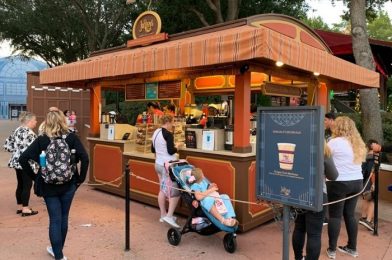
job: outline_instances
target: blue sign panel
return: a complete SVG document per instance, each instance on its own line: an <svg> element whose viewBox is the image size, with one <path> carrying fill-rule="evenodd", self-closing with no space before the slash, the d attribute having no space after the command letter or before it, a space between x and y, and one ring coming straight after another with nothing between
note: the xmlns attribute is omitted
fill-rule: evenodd
<svg viewBox="0 0 392 260"><path fill-rule="evenodd" d="M324 140L323 115L321 107L262 107L258 109L256 162L257 167L256 196L264 200L277 202L282 204L315 211L322 211L322 191L324 176L324 170L323 165L324 159L323 152Z"/></svg>

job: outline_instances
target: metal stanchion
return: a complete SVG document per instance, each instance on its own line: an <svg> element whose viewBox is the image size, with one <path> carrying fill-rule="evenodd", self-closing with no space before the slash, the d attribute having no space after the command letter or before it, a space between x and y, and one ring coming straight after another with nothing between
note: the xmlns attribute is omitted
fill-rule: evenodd
<svg viewBox="0 0 392 260"><path fill-rule="evenodd" d="M288 260L289 258L289 229L290 211L290 206L286 205L283 205L283 253L282 260Z"/></svg>
<svg viewBox="0 0 392 260"><path fill-rule="evenodd" d="M125 251L129 251L130 249L130 188L129 177L130 173L129 164L126 165L125 174Z"/></svg>
<svg viewBox="0 0 392 260"><path fill-rule="evenodd" d="M375 179L374 202L374 228L373 235L378 236L378 207L379 187L379 171L380 163L381 153L374 153L374 169Z"/></svg>

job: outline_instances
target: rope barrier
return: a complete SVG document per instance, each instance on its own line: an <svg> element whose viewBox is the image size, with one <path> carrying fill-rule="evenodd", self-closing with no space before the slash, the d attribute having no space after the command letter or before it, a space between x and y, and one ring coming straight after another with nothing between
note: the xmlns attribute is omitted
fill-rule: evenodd
<svg viewBox="0 0 392 260"><path fill-rule="evenodd" d="M204 197L218 198L224 200L229 200L234 202L252 205L263 205L272 208L275 212L277 207L272 203L268 202L264 202L260 200L257 201L259 202L254 202L242 200L234 199L227 199L215 196L209 195L208 195ZM169 186L165 184L160 184L160 183L140 176L135 174L132 172L130 172L130 176L140 180L160 186L163 186L171 189L175 189L179 191L186 192L191 194L195 194L195 192L180 188L174 187ZM324 206L342 202L343 201L353 198L362 194L366 188L370 180L373 175L373 171L372 171L363 188L361 191L348 197L338 200L331 202L321 204ZM108 182L97 183L91 184L93 183L83 183L83 185L92 186L101 186L114 183L115 182L119 180L125 176L125 173L113 180Z"/></svg>
<svg viewBox="0 0 392 260"><path fill-rule="evenodd" d="M131 172L130 175L138 179L161 186L167 187L173 189L184 192L187 192L191 194L195 194L195 192L179 188L175 187L168 186L164 184L161 184L157 182L153 181L137 175ZM210 195L204 196L214 198L225 200L232 200L230 201L241 203L253 205L258 205L267 204L260 201L261 202L253 202L241 200L231 199L227 199L215 196Z"/></svg>
<svg viewBox="0 0 392 260"><path fill-rule="evenodd" d="M104 185L111 184L119 180L125 176L125 173L121 175L117 178L113 180L108 182L102 181L102 183L84 183L81 185L94 186L100 186Z"/></svg>

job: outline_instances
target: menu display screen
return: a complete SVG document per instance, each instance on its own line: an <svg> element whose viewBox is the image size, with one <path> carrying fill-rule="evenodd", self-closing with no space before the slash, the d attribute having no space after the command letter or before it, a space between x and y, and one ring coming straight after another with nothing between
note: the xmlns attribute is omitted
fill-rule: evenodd
<svg viewBox="0 0 392 260"><path fill-rule="evenodd" d="M156 82L136 84L125 85L125 100L146 100L169 99L179 99L181 96L181 81L170 81L166 82Z"/></svg>
<svg viewBox="0 0 392 260"><path fill-rule="evenodd" d="M141 100L145 99L145 88L144 84L133 84L131 85L126 85L125 90L125 99L128 100Z"/></svg>
<svg viewBox="0 0 392 260"><path fill-rule="evenodd" d="M158 86L158 98L160 99L179 98L180 98L181 94L181 81L171 81L169 82L160 82Z"/></svg>

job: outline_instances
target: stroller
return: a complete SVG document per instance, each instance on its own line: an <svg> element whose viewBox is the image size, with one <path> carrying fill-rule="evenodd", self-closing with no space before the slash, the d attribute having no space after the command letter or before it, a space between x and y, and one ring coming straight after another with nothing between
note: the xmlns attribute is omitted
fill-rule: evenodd
<svg viewBox="0 0 392 260"><path fill-rule="evenodd" d="M171 228L168 230L167 237L170 244L176 246L181 242L181 236L186 233L190 232L194 232L205 236L214 234L221 231L224 231L228 233L224 236L223 242L225 250L230 253L234 253L237 247L236 238L236 231L239 226L230 227L224 225L203 208L199 205L196 209L191 203L196 200L195 196L191 192L190 186L187 183L187 179L190 175L190 171L195 167L191 165L185 160L180 160L176 161L170 161L167 166L171 180L177 182L180 188L187 191L181 191L181 199L191 208L191 213L188 217L186 222L182 230L180 229Z"/></svg>

